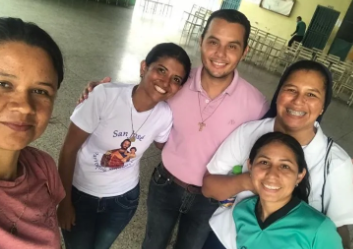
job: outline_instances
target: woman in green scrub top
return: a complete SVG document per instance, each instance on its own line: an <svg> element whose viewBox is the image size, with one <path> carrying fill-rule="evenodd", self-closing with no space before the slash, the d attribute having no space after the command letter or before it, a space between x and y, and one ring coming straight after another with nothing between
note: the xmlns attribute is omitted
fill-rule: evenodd
<svg viewBox="0 0 353 249"><path fill-rule="evenodd" d="M272 132L264 135L257 140L252 149L248 161L248 165L250 172L250 177L257 195L244 200L234 207L233 214L233 218L236 225L236 243L238 249L335 249L343 248L341 240L335 226L331 220L307 204L310 188L308 170L303 151L301 145L291 136L278 132Z"/></svg>

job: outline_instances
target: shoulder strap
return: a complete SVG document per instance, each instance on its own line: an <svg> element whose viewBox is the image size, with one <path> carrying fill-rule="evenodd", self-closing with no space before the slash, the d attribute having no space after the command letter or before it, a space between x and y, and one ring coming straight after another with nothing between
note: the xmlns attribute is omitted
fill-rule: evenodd
<svg viewBox="0 0 353 249"><path fill-rule="evenodd" d="M327 148L325 157L324 168L324 181L322 189L321 200L321 204L322 208L321 212L326 215L327 210L325 210L324 202L324 198L327 175L328 177L330 170L330 162L329 157L331 148L333 143L333 139L329 137L327 137Z"/></svg>

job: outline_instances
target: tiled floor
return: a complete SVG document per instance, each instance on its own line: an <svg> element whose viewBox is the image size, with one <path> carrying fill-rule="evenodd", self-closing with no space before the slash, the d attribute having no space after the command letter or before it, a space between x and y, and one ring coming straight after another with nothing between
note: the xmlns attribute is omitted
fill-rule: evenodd
<svg viewBox="0 0 353 249"><path fill-rule="evenodd" d="M178 43L180 34L179 27L181 10L176 9L175 22L145 15L141 16L138 2L136 12L131 8L126 8L90 1L78 0L0 0L0 15L19 17L27 21L35 22L50 33L59 44L65 54L66 72L65 79L56 101L53 122L49 127L46 132L34 145L48 152L57 159L58 153L67 129L70 114L75 106L76 100L86 83L90 80L96 80L110 75L116 81L130 83L137 83L139 78L139 63L145 56L152 46L160 42L170 41ZM133 220L119 237L112 248L129 249L140 248L144 232L146 220L146 207L145 202L149 177L152 169L160 160L159 152L152 147L145 155L142 161L141 176L141 200L138 211ZM353 109L347 107L343 100L334 100L326 114L322 124L326 133L331 136L353 156ZM270 99L278 80L278 77L242 63L239 68L241 75L261 90ZM196 44L188 49L190 55L195 66L199 64L199 56Z"/></svg>

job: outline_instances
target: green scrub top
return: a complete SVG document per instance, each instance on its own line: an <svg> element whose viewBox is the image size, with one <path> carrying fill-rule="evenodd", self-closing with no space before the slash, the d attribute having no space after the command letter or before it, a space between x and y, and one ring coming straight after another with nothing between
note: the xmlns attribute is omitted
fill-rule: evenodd
<svg viewBox="0 0 353 249"><path fill-rule="evenodd" d="M236 227L237 234L236 241L238 249L343 249L341 238L337 232L335 225L331 220L304 202L295 197L283 207L271 215L262 223L256 212L259 200L258 195L244 200L234 207L233 213L233 217Z"/></svg>

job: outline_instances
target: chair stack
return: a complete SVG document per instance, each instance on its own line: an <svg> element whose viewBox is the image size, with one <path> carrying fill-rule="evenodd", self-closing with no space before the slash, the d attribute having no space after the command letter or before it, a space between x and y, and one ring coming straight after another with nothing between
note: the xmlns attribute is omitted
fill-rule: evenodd
<svg viewBox="0 0 353 249"><path fill-rule="evenodd" d="M148 13L154 15L166 16L170 16L172 12L173 6L171 2L171 0L141 0L140 6L143 8L143 13Z"/></svg>
<svg viewBox="0 0 353 249"><path fill-rule="evenodd" d="M262 30L252 27L251 30L248 43L250 49L245 59L248 62L257 65L257 66L266 68L271 71L272 67L273 61L278 58L286 43L286 40Z"/></svg>
<svg viewBox="0 0 353 249"><path fill-rule="evenodd" d="M199 38L206 24L209 17L212 13L212 11L200 6L198 6L194 4L190 12L184 11L183 16L187 15L186 16L186 19L183 27L179 43L182 45L183 44L188 45L193 37L194 36L196 37L196 41ZM185 38L185 39L183 43L183 38Z"/></svg>
<svg viewBox="0 0 353 249"><path fill-rule="evenodd" d="M340 70L344 72L342 76L339 81L334 81L334 84L335 96L344 93L348 95L348 97L347 103L350 107L353 103L353 63L351 62L341 62L339 65ZM331 70L333 73L332 68L336 68L336 65L332 65Z"/></svg>
<svg viewBox="0 0 353 249"><path fill-rule="evenodd" d="M250 33L248 44L250 49L245 59L245 61L273 72L283 73L288 66L295 62L302 60L311 60L316 61L326 66L332 74L333 80L333 89L335 93L335 97L342 93L348 94L348 98L347 105L353 105L353 62L341 62L340 57L330 54L325 54L322 49L314 48L310 49L303 46L299 43L295 41L290 48L286 46L287 41L286 40L254 27L252 27Z"/></svg>

